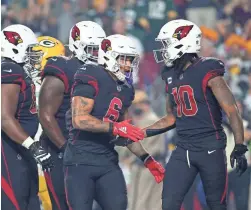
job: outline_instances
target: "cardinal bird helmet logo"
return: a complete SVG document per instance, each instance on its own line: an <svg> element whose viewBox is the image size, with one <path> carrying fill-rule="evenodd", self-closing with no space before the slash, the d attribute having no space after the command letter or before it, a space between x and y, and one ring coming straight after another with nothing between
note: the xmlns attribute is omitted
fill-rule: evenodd
<svg viewBox="0 0 251 210"><path fill-rule="evenodd" d="M104 39L101 44L101 49L106 53L108 51L112 50L111 43L111 41L107 39Z"/></svg>
<svg viewBox="0 0 251 210"><path fill-rule="evenodd" d="M20 35L16 32L9 31L5 31L3 32L7 40L11 43L16 46L21 43L23 43L23 41Z"/></svg>
<svg viewBox="0 0 251 210"><path fill-rule="evenodd" d="M184 38L186 37L193 27L193 25L188 25L190 26L181 26L176 29L173 35L173 38L175 38L179 40L179 41Z"/></svg>
<svg viewBox="0 0 251 210"><path fill-rule="evenodd" d="M76 25L72 28L71 35L74 41L80 40L80 30Z"/></svg>

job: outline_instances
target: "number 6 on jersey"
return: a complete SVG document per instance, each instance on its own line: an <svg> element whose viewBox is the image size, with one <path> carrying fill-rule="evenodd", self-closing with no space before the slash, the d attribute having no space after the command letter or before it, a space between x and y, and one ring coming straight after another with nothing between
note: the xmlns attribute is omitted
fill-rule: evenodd
<svg viewBox="0 0 251 210"><path fill-rule="evenodd" d="M119 118L120 114L119 110L121 110L123 105L121 100L119 98L115 97L111 100L111 101L105 116L104 115L103 121L105 121L116 122Z"/></svg>

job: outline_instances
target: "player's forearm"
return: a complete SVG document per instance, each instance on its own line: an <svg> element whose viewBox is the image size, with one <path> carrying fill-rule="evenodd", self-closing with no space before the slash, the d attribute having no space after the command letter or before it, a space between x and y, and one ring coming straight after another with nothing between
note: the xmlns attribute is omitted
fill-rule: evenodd
<svg viewBox="0 0 251 210"><path fill-rule="evenodd" d="M237 144L243 144L244 140L244 133L243 122L240 115L238 111L236 109L236 111L229 114L228 117L230 125L232 129L236 145Z"/></svg>
<svg viewBox="0 0 251 210"><path fill-rule="evenodd" d="M104 122L88 114L81 116L76 116L72 118L73 127L76 129L99 133L99 132L103 133L107 133L110 132L111 127L109 122Z"/></svg>
<svg viewBox="0 0 251 210"><path fill-rule="evenodd" d="M140 142L134 142L136 143L129 144L127 147L130 151L138 157L140 158L142 156L148 154L148 153L145 149Z"/></svg>
<svg viewBox="0 0 251 210"><path fill-rule="evenodd" d="M229 87L225 81L221 76L219 76L210 80L208 84L221 107L225 112L227 116L234 135L234 137L236 144L242 144L244 140L244 132L243 123L240 115L238 109L235 99Z"/></svg>
<svg viewBox="0 0 251 210"><path fill-rule="evenodd" d="M40 122L42 126L42 127L46 134L53 143L59 148L60 148L65 144L66 140L64 137L62 132L55 117L56 116L40 114L39 117Z"/></svg>
<svg viewBox="0 0 251 210"><path fill-rule="evenodd" d="M145 137L149 137L161 134L176 127L175 121L176 123L176 121L174 117L169 115L167 115L165 116L153 124L143 129L145 133Z"/></svg>
<svg viewBox="0 0 251 210"><path fill-rule="evenodd" d="M29 136L24 130L19 123L14 117L4 117L2 116L1 124L1 128L7 135L7 136L15 142L19 144L22 144Z"/></svg>

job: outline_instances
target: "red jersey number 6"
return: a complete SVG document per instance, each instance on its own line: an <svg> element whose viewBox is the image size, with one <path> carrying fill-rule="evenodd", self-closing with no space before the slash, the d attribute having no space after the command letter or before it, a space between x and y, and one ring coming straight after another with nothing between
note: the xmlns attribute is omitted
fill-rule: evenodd
<svg viewBox="0 0 251 210"><path fill-rule="evenodd" d="M121 110L123 105L121 100L119 98L115 97L111 100L111 101L105 116L103 117L103 121L116 122L119 118L120 114L120 110Z"/></svg>

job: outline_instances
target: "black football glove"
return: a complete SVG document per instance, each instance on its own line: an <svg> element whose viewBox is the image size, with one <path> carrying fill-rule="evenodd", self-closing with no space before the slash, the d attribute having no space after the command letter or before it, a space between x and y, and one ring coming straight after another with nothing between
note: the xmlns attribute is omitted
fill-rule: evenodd
<svg viewBox="0 0 251 210"><path fill-rule="evenodd" d="M39 141L35 141L29 148L29 152L30 151L32 155L39 164L41 164L43 170L46 171L50 171L51 167L52 169L54 165L52 159L51 154L46 151L40 144Z"/></svg>
<svg viewBox="0 0 251 210"><path fill-rule="evenodd" d="M236 159L236 172L239 173L240 176L246 171L247 167L247 160L245 156L245 153L248 151L247 146L246 146L242 144L236 144L230 156L230 160L231 166L233 169Z"/></svg>
<svg viewBox="0 0 251 210"><path fill-rule="evenodd" d="M67 143L66 143L61 147L59 149L58 158L61 159L63 158L65 150L66 149Z"/></svg>
<svg viewBox="0 0 251 210"><path fill-rule="evenodd" d="M110 141L111 145L112 143L116 145L116 146L120 146L125 147L134 142L135 141L130 140L130 139L118 136L116 138Z"/></svg>

